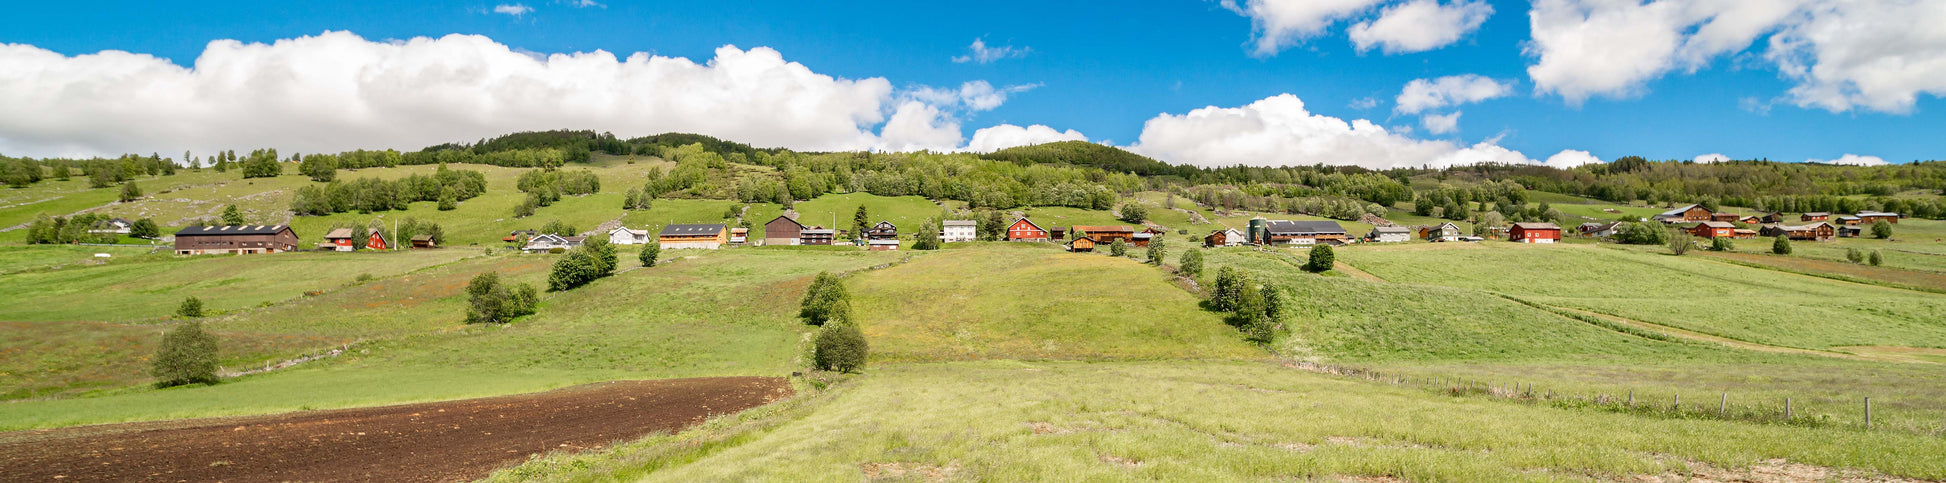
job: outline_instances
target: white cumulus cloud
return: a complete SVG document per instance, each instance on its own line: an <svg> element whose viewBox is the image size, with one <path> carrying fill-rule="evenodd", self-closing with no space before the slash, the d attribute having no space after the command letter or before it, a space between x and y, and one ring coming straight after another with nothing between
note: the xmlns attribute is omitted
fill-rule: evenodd
<svg viewBox="0 0 1946 483"><path fill-rule="evenodd" d="M1088 141L1087 137L1081 133L1071 129L1062 132L1044 125L1032 125L1024 127L1008 124L1002 124L975 131L966 147L967 151L985 153L1007 148L1062 141Z"/></svg>
<svg viewBox="0 0 1946 483"><path fill-rule="evenodd" d="M976 80L963 83L958 89L945 89L923 86L910 90L906 95L936 106L951 107L961 107L970 111L987 111L998 107L1004 103L1009 95L1039 88L1038 84L1019 85L996 88L984 80Z"/></svg>
<svg viewBox="0 0 1946 483"><path fill-rule="evenodd" d="M1463 105L1511 95L1514 86L1512 82L1503 83L1487 77L1474 74L1465 74L1431 79L1415 79L1404 86L1395 101L1395 112L1403 114L1416 114L1423 111Z"/></svg>
<svg viewBox="0 0 1946 483"><path fill-rule="evenodd" d="M1578 150L1564 150L1544 160L1543 165L1560 169L1570 169L1579 166L1591 164L1599 164L1604 162L1586 151Z"/></svg>
<svg viewBox="0 0 1946 483"><path fill-rule="evenodd" d="M1440 167L1488 162L1535 164L1534 160L1489 140L1468 147L1446 141L1413 139L1363 119L1348 121L1309 112L1300 98L1284 93L1239 107L1205 107L1182 114L1162 114L1146 122L1133 151L1173 163L1210 167L1241 165L1261 166L1328 165L1354 165L1377 169L1427 166Z"/></svg>
<svg viewBox="0 0 1946 483"><path fill-rule="evenodd" d="M982 64L986 64L1005 59L1023 57L1032 51L1027 47L1017 48L1010 46L989 47L982 38L976 38L969 47L966 55L953 57L952 61L956 63L963 63L972 62Z"/></svg>
<svg viewBox="0 0 1946 483"><path fill-rule="evenodd" d="M0 152L17 155L111 155L129 152L168 152L275 147L288 152L333 152L357 148L415 149L446 142L473 140L516 131L556 129L597 129L628 136L668 132L696 132L754 144L808 150L957 148L960 138L958 113L992 109L1025 86L998 88L976 81L951 90L951 102L932 102L901 94L884 78L844 79L814 72L769 48L719 47L706 62L636 53L623 58L604 51L543 55L512 49L483 36L463 35L372 42L347 32L328 32L266 44L213 40L189 69L150 55L115 51L69 56L24 44L0 44Z"/></svg>
<svg viewBox="0 0 1946 483"><path fill-rule="evenodd" d="M1729 161L1731 158L1719 153L1697 155L1692 161L1696 163L1715 163Z"/></svg>
<svg viewBox="0 0 1946 483"><path fill-rule="evenodd" d="M499 4L492 9L494 13L516 16L521 16L533 11L533 8L522 4Z"/></svg>
<svg viewBox="0 0 1946 483"><path fill-rule="evenodd" d="M1458 122L1461 112L1456 111L1451 113L1443 115L1433 114L1428 113L1421 118L1422 125L1429 132L1433 134L1449 134L1457 131L1458 127Z"/></svg>
<svg viewBox="0 0 1946 483"><path fill-rule="evenodd" d="M1864 156L1848 153L1835 160L1810 159L1806 162L1813 163L1859 166L1880 166L1890 164L1882 158L1875 156Z"/></svg>
<svg viewBox="0 0 1946 483"><path fill-rule="evenodd" d="M1353 25L1348 31L1350 38L1361 52L1377 48L1388 54L1398 54L1428 51L1452 44L1481 26L1495 11L1486 1L1470 1L1464 0L1443 4L1435 0L1412 0L1407 2L1386 7L1378 18Z"/></svg>
<svg viewBox="0 0 1946 483"><path fill-rule="evenodd" d="M1240 4L1235 0L1221 0L1219 5L1251 20L1254 34L1253 53L1260 56L1269 56L1309 38L1322 34L1332 24L1362 13L1387 0L1246 0Z"/></svg>
<svg viewBox="0 0 1946 483"><path fill-rule="evenodd" d="M1625 98L1645 92L1647 83L1675 71L1695 72L1719 58L1751 51L1758 40L1769 37L1760 58L1773 64L1781 76L1796 84L1780 97L1801 107L1817 107L1840 113L1857 108L1896 113L1909 112L1919 94L1946 96L1946 37L1937 26L1946 24L1946 2L1896 0L1537 0L1529 14L1532 36L1524 51L1535 60L1527 70L1538 92L1556 94L1576 105L1594 96Z"/></svg>

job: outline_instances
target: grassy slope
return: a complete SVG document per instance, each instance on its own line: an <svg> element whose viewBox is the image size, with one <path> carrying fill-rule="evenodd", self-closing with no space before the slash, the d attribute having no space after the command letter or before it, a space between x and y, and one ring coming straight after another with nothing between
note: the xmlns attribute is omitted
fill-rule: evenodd
<svg viewBox="0 0 1946 483"><path fill-rule="evenodd" d="M1360 249L1344 251L1340 259L1389 281L1453 286L1506 294L1550 304L1573 307L1752 342L1815 349L1855 345L1889 345L1931 347L1946 344L1946 323L1937 316L1946 312L1946 301L1932 294L1847 283L1690 258L1586 246L1530 246L1502 245L1489 249L1421 250Z"/></svg>
<svg viewBox="0 0 1946 483"><path fill-rule="evenodd" d="M991 243L960 247L920 257L905 265L856 277L850 284L863 330L873 345L873 360L881 362L1011 358L1017 359L1242 358L1261 357L1262 352L1240 341L1237 332L1222 323L1216 314L1198 308L1198 298L1170 284L1165 275L1135 260L1096 254L1069 254L1046 244Z"/></svg>
<svg viewBox="0 0 1946 483"><path fill-rule="evenodd" d="M696 440L730 441L726 447L656 460L631 460L632 448L605 454L543 459L501 477L527 480L782 481L838 481L890 477L1009 481L1072 480L1281 481L1371 476L1417 481L1576 481L1685 473L1685 462L1734 468L1776 458L1822 466L1867 468L1885 473L1926 478L1946 477L1945 443L1935 438L1840 429L1810 429L1700 420L1651 419L1608 413L1563 410L1398 389L1243 362L1031 363L995 362L885 366L807 408L741 434L707 434L663 439L669 447L694 448ZM645 466L669 466L649 473Z"/></svg>

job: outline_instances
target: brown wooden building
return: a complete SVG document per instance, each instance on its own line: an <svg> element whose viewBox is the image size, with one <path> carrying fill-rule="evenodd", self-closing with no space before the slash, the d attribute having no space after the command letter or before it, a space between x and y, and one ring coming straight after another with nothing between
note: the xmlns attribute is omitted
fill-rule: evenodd
<svg viewBox="0 0 1946 483"><path fill-rule="evenodd" d="M1874 212L1860 212L1855 215L1858 219L1860 225L1870 225L1880 221L1885 221L1896 225L1904 215L1896 213Z"/></svg>
<svg viewBox="0 0 1946 483"><path fill-rule="evenodd" d="M1122 240L1126 243L1132 243L1134 236L1135 230L1126 226L1099 226L1078 225L1070 227L1070 233L1076 236L1086 236L1094 239L1097 243L1106 244L1112 243L1116 240Z"/></svg>
<svg viewBox="0 0 1946 483"><path fill-rule="evenodd" d="M1698 204L1692 204L1673 209L1654 216L1651 219L1667 223L1700 222L1713 220L1714 212Z"/></svg>
<svg viewBox="0 0 1946 483"><path fill-rule="evenodd" d="M176 254L183 255L274 253L296 250L300 239L288 225L243 225L238 226L194 226L183 229L175 234L174 243Z"/></svg>
<svg viewBox="0 0 1946 483"><path fill-rule="evenodd" d="M1097 245L1097 241L1090 237L1085 236L1071 241L1068 244L1070 251L1078 253L1085 252L1092 252Z"/></svg>
<svg viewBox="0 0 1946 483"><path fill-rule="evenodd" d="M1784 236L1792 240L1830 241L1836 238L1837 230L1833 225L1823 222L1799 226L1775 225L1769 225L1764 227L1761 232L1763 236L1769 237Z"/></svg>
<svg viewBox="0 0 1946 483"><path fill-rule="evenodd" d="M764 224L764 245L768 246L789 245L797 245L802 244L802 231L806 229L803 225L786 216L780 216ZM829 240L822 244L829 245Z"/></svg>
<svg viewBox="0 0 1946 483"><path fill-rule="evenodd" d="M1703 238L1733 237L1736 229L1735 225L1729 223L1717 221L1704 222L1688 229L1691 234L1697 237Z"/></svg>

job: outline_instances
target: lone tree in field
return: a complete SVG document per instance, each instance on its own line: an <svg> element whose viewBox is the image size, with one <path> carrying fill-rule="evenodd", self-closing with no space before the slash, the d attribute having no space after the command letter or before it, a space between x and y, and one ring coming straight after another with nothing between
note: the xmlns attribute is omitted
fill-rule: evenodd
<svg viewBox="0 0 1946 483"><path fill-rule="evenodd" d="M1123 205L1120 209L1120 220L1133 224L1140 224L1147 218L1148 214L1144 206L1135 202L1130 202Z"/></svg>
<svg viewBox="0 0 1946 483"><path fill-rule="evenodd" d="M1127 245L1122 239L1116 239L1110 246L1110 255L1117 257L1125 257L1127 254Z"/></svg>
<svg viewBox="0 0 1946 483"><path fill-rule="evenodd" d="M518 317L533 314L538 300L538 290L531 285L523 283L511 288L501 282L498 272L485 272L472 279L467 288L469 303L466 321L470 323L507 323Z"/></svg>
<svg viewBox="0 0 1946 483"><path fill-rule="evenodd" d="M1179 264L1178 273L1183 276L1193 278L1199 277L1202 271L1203 265L1203 256L1201 252L1197 250L1191 249L1183 253L1179 259Z"/></svg>
<svg viewBox="0 0 1946 483"><path fill-rule="evenodd" d="M200 322L193 320L179 325L166 333L152 364L152 374L157 380L154 386L161 388L192 384L214 384L219 381L217 352L218 346L216 338L204 330Z"/></svg>
<svg viewBox="0 0 1946 483"><path fill-rule="evenodd" d="M912 248L916 250L937 250L940 246L940 237L936 234L940 233L941 221L934 219L930 219L920 226L919 231L915 234Z"/></svg>
<svg viewBox="0 0 1946 483"><path fill-rule="evenodd" d="M175 314L180 318L190 319L203 317L205 313L203 303L197 298L192 296L184 299L179 306Z"/></svg>
<svg viewBox="0 0 1946 483"><path fill-rule="evenodd" d="M641 263L643 267L653 267L656 263L659 253L659 243L647 243L638 255L638 259Z"/></svg>
<svg viewBox="0 0 1946 483"><path fill-rule="evenodd" d="M1773 253L1780 255L1790 255L1792 251L1791 245L1789 239L1785 236L1781 236L1776 237L1772 247Z"/></svg>
<svg viewBox="0 0 1946 483"><path fill-rule="evenodd" d="M1305 270L1315 273L1321 273L1332 269L1335 263L1335 256L1332 249L1329 245L1319 244L1312 249L1309 254L1309 260L1304 267Z"/></svg>
<svg viewBox="0 0 1946 483"><path fill-rule="evenodd" d="M1891 237L1893 233L1893 226L1888 222L1884 220L1878 220L1872 224L1871 230L1873 237L1879 239L1887 239Z"/></svg>
<svg viewBox="0 0 1946 483"><path fill-rule="evenodd" d="M849 295L838 277L827 272L820 272L813 280L801 302L800 317L809 325L824 325L829 321L849 317Z"/></svg>
<svg viewBox="0 0 1946 483"><path fill-rule="evenodd" d="M1147 250L1147 255L1149 263L1160 267L1164 262L1166 258L1167 250L1163 240L1159 238L1153 238Z"/></svg>
<svg viewBox="0 0 1946 483"><path fill-rule="evenodd" d="M1685 254L1694 244L1694 236L1687 232L1678 230L1672 233L1669 238L1668 246L1672 254L1680 256Z"/></svg>
<svg viewBox="0 0 1946 483"><path fill-rule="evenodd" d="M228 205L221 214L222 219L225 224L233 226L240 225L244 225L246 221L238 208L234 205Z"/></svg>
<svg viewBox="0 0 1946 483"><path fill-rule="evenodd" d="M1846 254L1847 260L1853 263L1863 263L1865 259L1865 255L1864 252L1856 248L1848 248Z"/></svg>
<svg viewBox="0 0 1946 483"><path fill-rule="evenodd" d="M863 367L869 350L867 341L854 323L847 321L828 325L821 329L814 343L813 359L818 369L830 371L847 372L854 372Z"/></svg>
<svg viewBox="0 0 1946 483"><path fill-rule="evenodd" d="M129 202L139 199L143 196L143 192L137 185L135 181L131 180L123 183L119 197L120 202Z"/></svg>
<svg viewBox="0 0 1946 483"><path fill-rule="evenodd" d="M1883 257L1879 249L1873 249L1869 255L1869 264L1873 266L1880 266L1883 262Z"/></svg>

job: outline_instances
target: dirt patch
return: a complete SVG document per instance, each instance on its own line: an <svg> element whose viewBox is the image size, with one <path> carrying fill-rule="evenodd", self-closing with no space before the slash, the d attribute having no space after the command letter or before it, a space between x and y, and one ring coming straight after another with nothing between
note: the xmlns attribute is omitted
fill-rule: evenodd
<svg viewBox="0 0 1946 483"><path fill-rule="evenodd" d="M1769 483L1819 483L1824 482L1871 483L1918 482L1923 480L1916 480L1876 475L1856 470L1842 470L1789 462L1782 459L1772 459L1744 468L1723 468L1699 462L1689 462L1691 470L1686 473L1669 473L1657 475L1641 475L1620 480L1635 482L1688 482L1711 483L1752 482Z"/></svg>
<svg viewBox="0 0 1946 483"><path fill-rule="evenodd" d="M928 465L917 463L895 462L888 463L865 463L860 465L860 469L867 480L922 478L927 481L944 481L950 478L961 469L957 463L945 466Z"/></svg>
<svg viewBox="0 0 1946 483"><path fill-rule="evenodd" d="M728 377L599 383L533 394L371 408L303 412L278 415L108 425L0 433L0 476L17 481L449 481L478 479L494 470L549 451L589 449L658 432L675 431L717 415L733 413L791 395L791 387L785 378Z"/></svg>
<svg viewBox="0 0 1946 483"><path fill-rule="evenodd" d="M1832 348L1844 352L1875 358L1899 360L1904 362L1927 363L1946 363L1946 349L1896 346L1842 346Z"/></svg>

